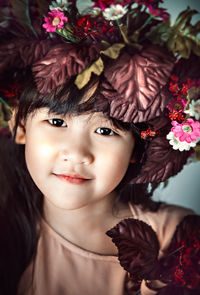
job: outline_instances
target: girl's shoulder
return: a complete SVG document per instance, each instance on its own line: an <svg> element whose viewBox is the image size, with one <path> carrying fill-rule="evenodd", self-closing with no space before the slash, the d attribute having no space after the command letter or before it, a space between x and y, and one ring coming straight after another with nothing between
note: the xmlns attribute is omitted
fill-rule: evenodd
<svg viewBox="0 0 200 295"><path fill-rule="evenodd" d="M141 206L139 205L134 206L130 205L132 214L134 219L135 218L144 222L149 225L153 229L157 236L159 243L161 252L165 252L167 249L175 232L177 227L180 226L182 221L187 217L188 223L192 222L188 220L192 219L186 216L192 216L196 215L194 211L188 208L182 207L181 206L164 203L160 203L158 210L154 212L147 210L143 210Z"/></svg>

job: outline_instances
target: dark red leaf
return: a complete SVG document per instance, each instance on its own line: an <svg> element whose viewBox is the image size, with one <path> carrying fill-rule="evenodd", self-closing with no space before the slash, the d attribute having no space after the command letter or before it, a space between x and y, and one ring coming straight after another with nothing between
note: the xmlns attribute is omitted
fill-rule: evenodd
<svg viewBox="0 0 200 295"><path fill-rule="evenodd" d="M166 135L160 136L152 138L151 142L149 143L149 147L147 153L147 158L146 162L143 166L139 176L133 179L132 183L144 183L153 182L158 183L164 181L169 178L169 177L178 173L186 162L190 152L186 151L181 152L173 150L170 145L168 140L166 139Z"/></svg>
<svg viewBox="0 0 200 295"><path fill-rule="evenodd" d="M131 56L127 53L123 53L116 61L110 62L104 72L105 76L114 89L122 96L121 100L113 100L111 104L111 116L117 119L129 122L138 122L150 120L152 117L159 116L169 101L171 95L165 87L167 83L174 65L174 58L170 55L165 53L161 48L155 46L151 46L143 49L142 51ZM123 108L123 114L117 110Z"/></svg>
<svg viewBox="0 0 200 295"><path fill-rule="evenodd" d="M123 268L133 275L135 280L139 280L150 277L152 272L156 267L159 248L158 240L156 234L153 229L149 225L142 221L134 219L125 219L119 223L114 227L106 233L110 237L117 247L119 252L119 261Z"/></svg>
<svg viewBox="0 0 200 295"><path fill-rule="evenodd" d="M53 89L62 84L66 82L73 76L78 74L83 71L88 64L98 56L98 53L95 47L91 46L89 48L85 47L76 46L72 44L68 43L64 44L63 43L49 50L49 51L44 58L43 58L38 62L34 64L32 68L37 86L41 94L45 94L49 92Z"/></svg>

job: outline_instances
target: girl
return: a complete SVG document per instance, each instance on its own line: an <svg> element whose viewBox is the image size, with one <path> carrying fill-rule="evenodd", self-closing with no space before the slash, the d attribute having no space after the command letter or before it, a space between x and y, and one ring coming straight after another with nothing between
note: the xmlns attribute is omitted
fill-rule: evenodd
<svg viewBox="0 0 200 295"><path fill-rule="evenodd" d="M144 37L156 22L148 22L144 32L140 21L135 24L143 32L141 40L128 44L129 35L108 21L113 9L118 20L129 14L136 12L129 2L103 7L98 17L80 16L73 1L66 2L53 2L43 27L52 32L56 30L63 38L43 36L36 24L31 30L40 35L40 40L15 39L11 33L1 48L1 58L6 50L12 59L13 69L6 73L6 80L12 76L17 82L20 66L23 83L19 95L12 95L5 87L1 90L4 95L3 100L13 104L13 115L9 123L14 139L2 138L1 151L3 155L0 167L2 173L1 220L1 294L85 294L169 294L170 290L175 294L196 294L200 293L199 278L199 216L184 208L152 202L150 198L157 184L180 171L190 153L189 148L197 146L200 135L200 126L194 110L193 116L189 102L197 105L199 92L198 68L200 59L194 55L187 61L181 59L177 66L173 56L166 49L148 42ZM136 13L146 20L148 15L139 2ZM70 17L75 29L73 35L65 24ZM29 11L31 18L38 18L34 4ZM9 65L10 60L2 60L1 68ZM94 38L96 43L90 43L87 37ZM71 42L63 43L65 36ZM182 71L188 68L187 77ZM109 36L112 45L106 43Z"/></svg>

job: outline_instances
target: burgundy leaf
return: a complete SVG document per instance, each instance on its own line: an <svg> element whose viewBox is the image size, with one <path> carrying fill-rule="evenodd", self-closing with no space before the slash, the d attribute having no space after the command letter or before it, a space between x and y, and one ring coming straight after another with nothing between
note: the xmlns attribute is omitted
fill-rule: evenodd
<svg viewBox="0 0 200 295"><path fill-rule="evenodd" d="M159 116L169 101L170 95L168 91L165 87L174 66L174 58L170 55L165 53L161 48L154 46L149 46L138 53L131 56L128 53L124 53L119 57L117 62L115 61L110 62L104 72L105 76L114 89L122 96L121 100L113 100L111 104L111 116L112 116L118 119L130 122L139 122L149 120L153 117ZM123 111L123 116L119 110L122 105Z"/></svg>
<svg viewBox="0 0 200 295"><path fill-rule="evenodd" d="M186 162L190 152L186 151L181 152L181 153L177 150L173 150L170 145L168 140L167 140L165 135L153 138L149 144L149 147L147 151L147 157L146 162L143 166L139 176L133 179L132 183L141 183L156 182L156 183L164 181L171 176L177 174L181 170L183 166Z"/></svg>
<svg viewBox="0 0 200 295"><path fill-rule="evenodd" d="M19 39L13 39L13 41L8 44L2 45L0 48L0 70L3 71L10 67L17 68L22 68L31 65L39 59L41 59L47 52L51 46L51 42L50 40L46 40L38 41L36 38L35 40L31 39L27 40L28 39L21 39L17 38Z"/></svg>
<svg viewBox="0 0 200 295"><path fill-rule="evenodd" d="M8 68L13 67L19 67L19 68L23 67L23 64L21 64L21 61L19 53L19 42L15 40L12 41L14 42L10 42L7 44L0 46L0 70L1 72L6 71Z"/></svg>
<svg viewBox="0 0 200 295"><path fill-rule="evenodd" d="M114 227L106 233L110 237L117 247L119 252L119 259L120 263L125 270L132 274L134 279L137 280L148 278L151 276L151 272L156 268L159 249L159 245L158 240L156 234L153 229L149 225L142 221L134 219L125 219L119 223Z"/></svg>
<svg viewBox="0 0 200 295"><path fill-rule="evenodd" d="M33 65L32 64L45 56L52 45L52 43L50 39L46 39L48 40L40 40L42 41L34 40L29 40L29 43L27 40L23 40L20 42L21 46L19 48L19 52L22 60L25 66L29 65Z"/></svg>
<svg viewBox="0 0 200 295"><path fill-rule="evenodd" d="M53 89L62 84L66 82L73 76L78 74L83 71L88 64L98 56L98 52L94 46L90 46L89 48L85 47L76 46L72 44L68 43L64 44L63 43L49 50L49 51L45 57L33 65L32 69L34 74L38 89L41 94L45 94L49 92Z"/></svg>

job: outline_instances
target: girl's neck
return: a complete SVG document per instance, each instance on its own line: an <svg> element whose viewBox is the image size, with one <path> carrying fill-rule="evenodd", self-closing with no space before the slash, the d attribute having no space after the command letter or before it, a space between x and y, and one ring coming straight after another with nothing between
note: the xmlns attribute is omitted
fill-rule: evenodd
<svg viewBox="0 0 200 295"><path fill-rule="evenodd" d="M116 196L115 192L114 192L97 202L88 205L78 209L72 210L67 210L61 209L56 207L45 198L44 199L44 217L48 224L59 234L67 240L78 246L87 250L101 254L110 255L117 255L116 249L114 245L111 241L109 237L104 233L115 225L121 220L131 216L131 213L128 205L120 204L116 204L115 200Z"/></svg>

